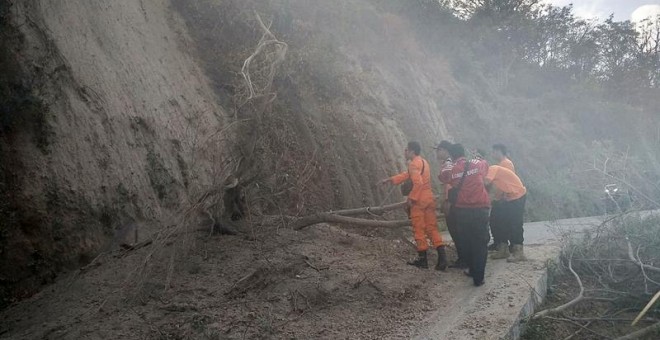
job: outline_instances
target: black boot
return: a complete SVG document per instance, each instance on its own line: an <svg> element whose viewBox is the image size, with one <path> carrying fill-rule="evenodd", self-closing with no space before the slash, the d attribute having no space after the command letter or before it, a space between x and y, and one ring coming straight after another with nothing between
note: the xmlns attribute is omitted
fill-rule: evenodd
<svg viewBox="0 0 660 340"><path fill-rule="evenodd" d="M464 269L468 268L467 267L467 264L460 258L458 258L454 263L449 266L449 268Z"/></svg>
<svg viewBox="0 0 660 340"><path fill-rule="evenodd" d="M414 261L408 262L406 263L409 265L416 266L416 267L424 269L428 269L427 251L420 251L418 252L418 256Z"/></svg>
<svg viewBox="0 0 660 340"><path fill-rule="evenodd" d="M447 267L447 257L446 253L445 248L444 246L439 246L437 249L438 257L438 261L435 270L445 271Z"/></svg>

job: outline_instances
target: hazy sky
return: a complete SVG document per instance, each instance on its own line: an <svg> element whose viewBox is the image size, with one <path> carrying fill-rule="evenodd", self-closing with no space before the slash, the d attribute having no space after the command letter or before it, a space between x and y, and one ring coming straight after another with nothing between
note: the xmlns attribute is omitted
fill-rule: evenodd
<svg viewBox="0 0 660 340"><path fill-rule="evenodd" d="M558 6L564 6L572 3L574 8L575 13L579 16L587 18L596 18L603 20L613 13L615 20L630 20L633 13L638 9L636 16L646 16L651 14L660 13L660 0L545 0L548 2ZM644 7L640 9L643 5L652 5Z"/></svg>

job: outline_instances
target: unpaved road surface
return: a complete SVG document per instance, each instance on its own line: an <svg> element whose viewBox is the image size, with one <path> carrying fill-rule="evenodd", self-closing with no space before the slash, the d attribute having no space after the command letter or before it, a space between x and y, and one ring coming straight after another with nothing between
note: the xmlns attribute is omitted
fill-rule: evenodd
<svg viewBox="0 0 660 340"><path fill-rule="evenodd" d="M392 339L409 338L432 339L498 339L506 335L532 292L532 286L544 272L547 260L558 256L558 244L546 223L527 224L528 262L515 265L502 260L488 262L486 285L477 288L457 269L442 273L431 270L418 270L404 264L415 252L400 236L410 231L338 227L322 224L297 232L283 227L261 226L249 228L243 236L214 236L199 234L186 252L180 251L170 258L174 266L156 266L141 281L140 290L129 284L130 274L139 269L153 249L148 247L119 256L101 256L97 265L82 272L72 272L33 297L11 306L0 314L0 339L244 339L259 338ZM563 221L558 224L568 228L579 228L575 222Z"/></svg>
<svg viewBox="0 0 660 340"><path fill-rule="evenodd" d="M511 328L521 315L526 304L530 303L530 298L539 302L544 293L538 291L540 281L544 280L548 261L556 259L561 248L562 234L580 232L586 228L600 224L605 217L590 217L546 222L525 223L525 237L527 262L515 264L500 260L489 260L487 265L486 284L478 289L467 284L455 286L447 300L447 308L442 308L425 319L426 327L416 335L416 339L506 339L516 332Z"/></svg>

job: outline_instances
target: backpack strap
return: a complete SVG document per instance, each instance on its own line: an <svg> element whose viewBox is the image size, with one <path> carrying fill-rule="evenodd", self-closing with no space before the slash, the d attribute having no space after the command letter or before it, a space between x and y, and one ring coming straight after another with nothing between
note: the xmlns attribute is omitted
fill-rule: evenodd
<svg viewBox="0 0 660 340"><path fill-rule="evenodd" d="M463 184L466 177L467 177L471 161L470 163L470 161L466 159L464 168L464 172L462 177L457 187L457 192L459 192Z"/></svg>

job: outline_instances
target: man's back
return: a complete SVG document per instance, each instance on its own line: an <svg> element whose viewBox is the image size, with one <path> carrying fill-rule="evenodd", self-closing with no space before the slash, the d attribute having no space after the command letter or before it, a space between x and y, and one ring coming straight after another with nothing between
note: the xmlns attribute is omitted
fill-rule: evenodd
<svg viewBox="0 0 660 340"><path fill-rule="evenodd" d="M493 165L489 167L488 173L486 177L486 181L492 183L501 194L499 198L508 201L518 199L526 194L526 189L519 177L512 171L502 166Z"/></svg>
<svg viewBox="0 0 660 340"><path fill-rule="evenodd" d="M469 164L467 175L459 191L457 201L454 205L459 208L486 208L490 207L490 199L483 182L483 177L487 174L488 168L488 164L483 160L472 160L468 162L464 157L460 157L453 165L450 164L443 169L440 175L441 182L452 186L452 188L457 188L465 171L466 164Z"/></svg>
<svg viewBox="0 0 660 340"><path fill-rule="evenodd" d="M413 188L409 196L409 197L415 200L434 198L433 197L431 182L431 170L427 161L420 156L416 156L411 161L408 168L408 172L413 184Z"/></svg>

